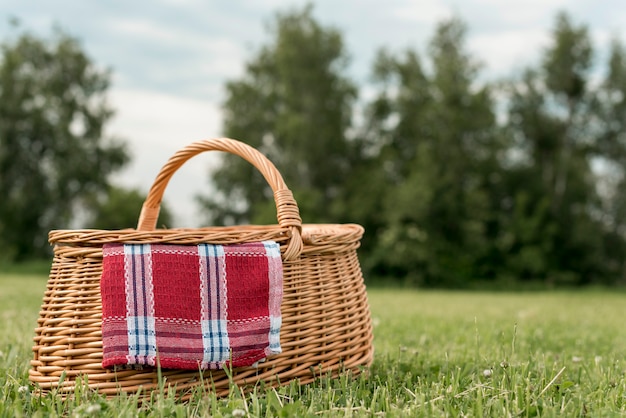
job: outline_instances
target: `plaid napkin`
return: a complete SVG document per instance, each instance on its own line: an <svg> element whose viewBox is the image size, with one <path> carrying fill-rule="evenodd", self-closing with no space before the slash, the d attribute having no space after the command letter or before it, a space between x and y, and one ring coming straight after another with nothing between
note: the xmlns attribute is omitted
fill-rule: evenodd
<svg viewBox="0 0 626 418"><path fill-rule="evenodd" d="M280 339L282 288L282 263L278 244L270 241L234 245L219 245L201 244L196 246L141 244L106 244L103 248L103 271L101 281L102 307L103 367L118 366L136 368L147 366L182 369L218 369L227 366L237 367L248 366L271 355L281 353Z"/></svg>

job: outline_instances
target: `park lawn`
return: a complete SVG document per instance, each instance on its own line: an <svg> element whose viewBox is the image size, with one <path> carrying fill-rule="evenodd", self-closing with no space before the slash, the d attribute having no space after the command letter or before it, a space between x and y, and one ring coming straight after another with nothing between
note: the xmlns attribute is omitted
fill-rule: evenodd
<svg viewBox="0 0 626 418"><path fill-rule="evenodd" d="M108 401L93 393L79 392L75 399L63 401L53 396L37 397L27 385L32 335L45 285L45 276L0 274L0 416L256 416L582 416L617 416L626 414L626 331L623 325L626 309L626 292L606 290L509 293L428 291L405 289L368 289L375 334L375 361L369 372L355 378L323 379L304 388L293 384L277 389L259 389L245 395L234 389L229 397L221 399L200 391L188 404L158 395L141 407L134 397L121 397Z"/></svg>

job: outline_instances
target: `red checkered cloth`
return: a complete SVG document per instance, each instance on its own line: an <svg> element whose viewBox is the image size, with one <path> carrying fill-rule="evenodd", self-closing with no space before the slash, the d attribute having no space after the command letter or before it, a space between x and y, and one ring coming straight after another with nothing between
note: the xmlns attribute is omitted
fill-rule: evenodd
<svg viewBox="0 0 626 418"><path fill-rule="evenodd" d="M218 369L227 366L249 366L269 356L281 352L280 339L282 288L282 263L278 244L270 241L234 245L219 245L201 244L196 246L135 244L105 244L103 248L103 271L101 281L102 307L103 367L121 367L140 368L147 366L181 369Z"/></svg>

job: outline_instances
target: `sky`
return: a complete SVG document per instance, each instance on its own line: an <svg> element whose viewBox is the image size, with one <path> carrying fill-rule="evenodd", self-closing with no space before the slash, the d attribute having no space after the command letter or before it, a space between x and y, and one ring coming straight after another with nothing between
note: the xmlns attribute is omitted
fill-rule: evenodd
<svg viewBox="0 0 626 418"><path fill-rule="evenodd" d="M349 74L366 95L370 72L375 54L382 48L398 52L409 47L424 52L438 22L456 15L468 24L467 48L484 65L480 76L488 81L518 75L524 68L539 62L541 50L549 46L551 31L557 11L567 11L575 22L587 24L599 58L603 60L610 39L617 37L626 43L626 4L621 0L355 0L213 0L111 0L95 1L73 0L4 0L0 4L0 39L5 39L11 32L9 20L17 17L22 29L45 37L50 36L54 26L79 39L84 50L96 65L112 70L112 84L107 98L116 113L108 127L108 134L124 139L129 146L133 162L114 177L114 182L146 192L163 164L179 149L195 141L222 136L221 105L225 99L224 83L240 78L244 73L246 63L270 38L268 27L276 13L301 8L307 3L313 4L313 14L322 25L340 29L350 58ZM216 155L204 154L189 161L174 176L165 194L165 200L175 216L175 227L199 227L200 218L194 199L194 195L210 193L209 170L215 166Z"/></svg>

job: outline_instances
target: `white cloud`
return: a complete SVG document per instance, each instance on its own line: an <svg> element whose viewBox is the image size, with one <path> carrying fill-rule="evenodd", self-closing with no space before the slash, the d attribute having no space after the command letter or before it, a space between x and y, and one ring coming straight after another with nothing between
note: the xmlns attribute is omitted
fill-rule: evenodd
<svg viewBox="0 0 626 418"><path fill-rule="evenodd" d="M151 91L127 90L113 90L110 95L111 103L118 113L109 127L110 133L123 137L131 146L132 164L116 176L115 180L126 186L139 187L145 192L167 160L178 150L195 141L220 136L221 115L216 105L212 103L163 94ZM202 155L189 161L175 174L167 189L164 199L174 212L177 226L197 226L197 214L193 205L193 197L200 192L205 193L211 188L208 182L208 169L215 156Z"/></svg>
<svg viewBox="0 0 626 418"><path fill-rule="evenodd" d="M182 63L175 60L180 59L193 62L205 59L208 64L202 67L203 72L207 72L217 76L229 73L241 67L241 63L245 59L246 51L241 42L226 35L215 36L208 33L198 33L198 31L179 26L167 26L158 21L141 18L117 18L110 20L109 29L123 39L129 39L137 47L150 48L159 53L161 59L169 54L172 56L172 61L163 60L160 67L150 69L154 71L164 71L171 67L177 68ZM189 68L188 72L197 72L198 68ZM135 51L136 55L141 51Z"/></svg>
<svg viewBox="0 0 626 418"><path fill-rule="evenodd" d="M513 1L491 0L473 0L472 9L479 10L487 16L495 23L517 26L535 26L543 23L547 19L551 21L555 12L572 5L574 2L570 0L535 0Z"/></svg>
<svg viewBox="0 0 626 418"><path fill-rule="evenodd" d="M136 41L138 37L144 38L161 45L164 43L171 44L181 39L185 35L179 30L175 32L167 30L165 26L159 24L155 21L143 18L133 18L135 19L117 17L110 20L110 30L118 34L123 33L127 36L133 37Z"/></svg>
<svg viewBox="0 0 626 418"><path fill-rule="evenodd" d="M116 33L122 34L135 42L147 41L154 46L158 45L159 48L164 49L171 47L178 49L192 50L206 52L232 52L233 49L240 49L240 45L229 38L225 36L211 36L207 33L200 33L196 30L186 27L179 22L171 22L169 25L159 21L145 18L121 18L117 17L109 21L110 30ZM172 23L179 23L178 26Z"/></svg>
<svg viewBox="0 0 626 418"><path fill-rule="evenodd" d="M549 34L540 29L528 28L529 29L513 30L496 33L489 33L472 36L468 41L469 47L473 54L484 61L486 71L497 76L507 76L524 68L536 62L544 48L546 48L550 40Z"/></svg>
<svg viewBox="0 0 626 418"><path fill-rule="evenodd" d="M389 14L395 19L404 20L420 23L426 23L431 24L442 20L451 17L454 11L446 4L440 1L433 0L416 2L414 1L408 1L403 4L396 6L391 6L391 10Z"/></svg>

